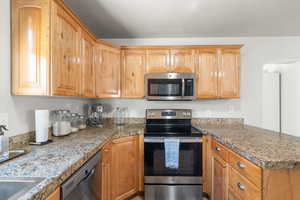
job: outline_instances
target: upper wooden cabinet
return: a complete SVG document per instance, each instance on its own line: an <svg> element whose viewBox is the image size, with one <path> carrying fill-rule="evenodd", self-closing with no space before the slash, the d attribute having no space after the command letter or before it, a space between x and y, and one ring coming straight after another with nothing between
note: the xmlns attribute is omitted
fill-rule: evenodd
<svg viewBox="0 0 300 200"><path fill-rule="evenodd" d="M93 48L94 44L100 44L112 49L119 49L118 46L98 39L88 30L65 4L60 0L11 0L12 4L12 86L12 95L33 95L56 96L72 96L95 97L95 80ZM103 72L107 75L112 68L119 75L120 67L120 58L118 50L112 51L101 51ZM110 81L104 80L103 87L109 88L100 89L100 96L119 96L119 87L120 77L113 74L115 80L107 84Z"/></svg>
<svg viewBox="0 0 300 200"><path fill-rule="evenodd" d="M229 47L200 48L197 52L196 58L197 62L196 72L198 77L197 82L197 98L239 98L240 96L240 46L236 46L235 48Z"/></svg>
<svg viewBox="0 0 300 200"><path fill-rule="evenodd" d="M223 49L220 51L219 62L219 96L222 98L236 98L240 97L240 50L238 49Z"/></svg>
<svg viewBox="0 0 300 200"><path fill-rule="evenodd" d="M192 49L172 49L170 50L171 64L171 68L169 72L174 73L194 73L195 71L195 59L194 52L196 52Z"/></svg>
<svg viewBox="0 0 300 200"><path fill-rule="evenodd" d="M196 71L197 77L197 98L218 98L218 54L217 49L213 48L208 48L206 49L201 49L197 51L197 57L196 55L197 61L196 60L197 65Z"/></svg>
<svg viewBox="0 0 300 200"><path fill-rule="evenodd" d="M95 79L94 60L94 47L95 43L88 33L84 32L82 35L81 44L81 54L82 74L82 85L81 89L82 93L82 96L91 98L95 97Z"/></svg>
<svg viewBox="0 0 300 200"><path fill-rule="evenodd" d="M122 50L122 83L122 97L127 98L143 98L144 96L144 76L146 68L145 61L146 63L146 54L144 50Z"/></svg>
<svg viewBox="0 0 300 200"><path fill-rule="evenodd" d="M72 96L81 96L80 91L81 75L80 52L81 28L77 22L59 6L53 2L52 13L52 41L51 52L52 56L51 75L52 86L51 90L53 95Z"/></svg>
<svg viewBox="0 0 300 200"><path fill-rule="evenodd" d="M161 50L157 49L159 50L147 50L146 53L146 65L147 73L168 73L170 70L170 59L169 50Z"/></svg>
<svg viewBox="0 0 300 200"><path fill-rule="evenodd" d="M96 96L100 98L107 98L120 97L120 50L115 48L109 47L100 44L95 46L95 57L96 91Z"/></svg>
<svg viewBox="0 0 300 200"><path fill-rule="evenodd" d="M49 52L50 44L50 34L48 28L50 25L49 17L50 19L49 0L33 0L29 2L22 0L12 0L12 67L12 95L48 95L49 89L49 79L47 78L49 75L49 60L50 56Z"/></svg>

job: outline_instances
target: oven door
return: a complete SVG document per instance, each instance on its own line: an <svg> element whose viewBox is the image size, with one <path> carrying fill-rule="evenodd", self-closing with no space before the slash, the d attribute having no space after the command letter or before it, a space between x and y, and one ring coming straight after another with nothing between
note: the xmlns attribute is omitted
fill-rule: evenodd
<svg viewBox="0 0 300 200"><path fill-rule="evenodd" d="M145 168L145 184L202 184L202 138L180 138L179 163L179 168L175 169L165 168L165 160L164 137L145 137L144 141L145 149L145 158L144 162Z"/></svg>

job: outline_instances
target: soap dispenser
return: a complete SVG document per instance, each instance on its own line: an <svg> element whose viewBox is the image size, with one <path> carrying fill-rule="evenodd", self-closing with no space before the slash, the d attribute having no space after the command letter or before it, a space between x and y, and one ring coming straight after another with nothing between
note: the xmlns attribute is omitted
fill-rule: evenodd
<svg viewBox="0 0 300 200"><path fill-rule="evenodd" d="M0 125L0 157L8 157L9 155L9 139L8 137L4 135L4 131L8 131L7 130L6 126L2 125Z"/></svg>

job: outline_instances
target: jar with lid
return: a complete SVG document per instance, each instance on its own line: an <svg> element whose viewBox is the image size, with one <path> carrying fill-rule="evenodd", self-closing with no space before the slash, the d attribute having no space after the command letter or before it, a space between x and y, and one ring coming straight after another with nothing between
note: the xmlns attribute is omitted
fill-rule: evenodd
<svg viewBox="0 0 300 200"><path fill-rule="evenodd" d="M56 136L63 136L67 135L71 133L71 126L70 115L70 111L68 110L56 110L54 111L53 124L53 135Z"/></svg>
<svg viewBox="0 0 300 200"><path fill-rule="evenodd" d="M125 125L125 121L127 109L125 108L121 108L117 107L114 113L114 118L116 126L117 125Z"/></svg>
<svg viewBox="0 0 300 200"><path fill-rule="evenodd" d="M86 118L84 115L79 115L79 129L81 130L86 128L87 127Z"/></svg>
<svg viewBox="0 0 300 200"><path fill-rule="evenodd" d="M72 132L78 132L79 130L79 115L76 113L71 113L71 128Z"/></svg>

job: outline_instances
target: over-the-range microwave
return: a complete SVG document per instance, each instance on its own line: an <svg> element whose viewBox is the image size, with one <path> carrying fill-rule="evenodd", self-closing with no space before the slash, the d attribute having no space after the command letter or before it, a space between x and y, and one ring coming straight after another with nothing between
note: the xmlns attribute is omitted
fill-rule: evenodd
<svg viewBox="0 0 300 200"><path fill-rule="evenodd" d="M150 74L145 74L145 96L147 100L168 101L190 101L195 99L196 87L196 83L195 85L196 78L195 74L191 73L160 73L156 74L152 73Z"/></svg>

